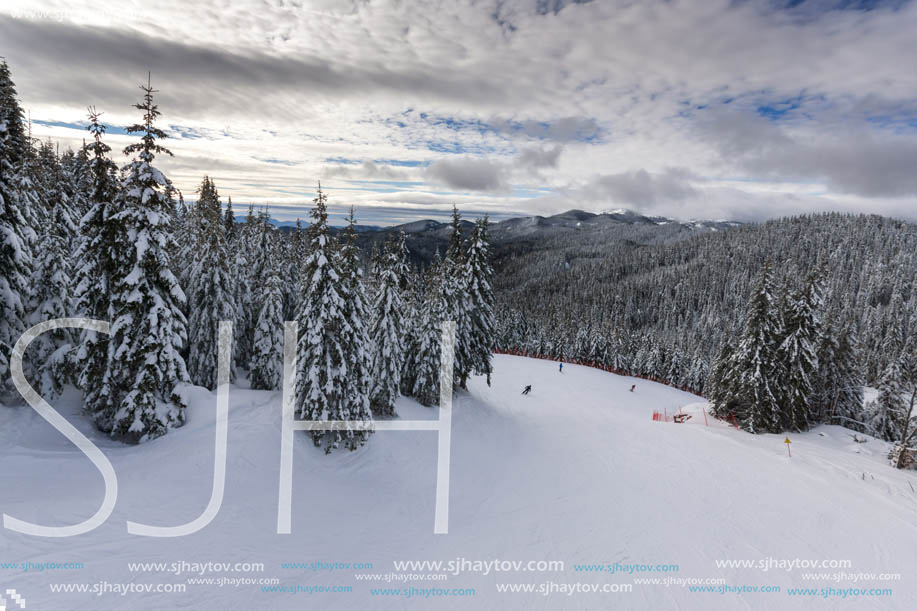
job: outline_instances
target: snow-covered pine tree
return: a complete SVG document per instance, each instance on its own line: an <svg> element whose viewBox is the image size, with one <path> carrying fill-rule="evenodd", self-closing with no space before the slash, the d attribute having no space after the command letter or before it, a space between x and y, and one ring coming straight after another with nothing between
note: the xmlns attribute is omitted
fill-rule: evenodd
<svg viewBox="0 0 917 611"><path fill-rule="evenodd" d="M706 360L701 353L701 349L697 348L694 353L689 366L689 372L687 376L686 385L689 391L698 394L702 394L704 389L704 384L708 377L709 370L709 366Z"/></svg>
<svg viewBox="0 0 917 611"><path fill-rule="evenodd" d="M818 351L819 367L813 401L818 421L842 426L865 432L866 426L865 420L863 388L865 384L858 354L858 344L855 330L849 322L846 327L840 328L836 315L832 315L825 321L822 341Z"/></svg>
<svg viewBox="0 0 917 611"><path fill-rule="evenodd" d="M246 243L248 247L249 280L251 295L247 301L248 310L245 317L247 327L246 338L246 348L250 361L254 350L253 345L255 330L257 326L261 303L257 293L259 287L264 281L271 267L278 263L275 259L282 256L283 250L283 238L270 222L268 209L264 207L257 211L251 228L246 221Z"/></svg>
<svg viewBox="0 0 917 611"><path fill-rule="evenodd" d="M77 223L89 210L90 205L88 200L91 187L91 173L89 167L89 159L85 148L81 147L77 152L68 149L61 157L61 165L64 176L64 186L74 214L74 219Z"/></svg>
<svg viewBox="0 0 917 611"><path fill-rule="evenodd" d="M378 291L378 284L379 272L378 267L382 262L382 256L378 244L373 242L368 256L369 264L369 272L366 277L364 283L367 295L367 303L371 306L375 301L376 295ZM373 318L370 313L370 320Z"/></svg>
<svg viewBox="0 0 917 611"><path fill-rule="evenodd" d="M116 395L113 413L95 414L96 423L114 437L130 442L141 442L161 436L185 421L185 405L178 386L189 379L180 351L186 339L186 321L181 310L185 295L171 269L170 253L174 250L171 222L175 209L174 186L153 164L156 154L172 154L157 142L167 135L154 124L160 113L153 101L155 91L149 83L141 86L144 99L134 107L143 112L143 122L128 127L128 133L141 133L141 141L124 148L124 155L134 155L134 159L122 168L122 182L117 203L119 208L110 219L117 227L111 297L111 333L109 343L108 365L111 387Z"/></svg>
<svg viewBox="0 0 917 611"><path fill-rule="evenodd" d="M705 394L711 404L711 411L717 418L724 419L728 418L730 414L729 403L735 392L734 384L735 380L732 371L733 348L730 341L722 341L718 354L705 388Z"/></svg>
<svg viewBox="0 0 917 611"><path fill-rule="evenodd" d="M446 266L440 261L438 251L425 276L423 302L418 302L415 322L417 335L415 344L410 354L411 366L411 375L414 381L411 394L421 405L430 406L437 405L439 401L440 387L441 328L448 297L446 293L450 285L446 280Z"/></svg>
<svg viewBox="0 0 917 611"><path fill-rule="evenodd" d="M23 167L36 191L39 206L33 210L35 232L40 239L40 227L50 219L51 206L48 205L48 201L57 197L56 192L59 188L59 183L55 179L59 174L59 168L54 146L49 139L42 142L32 137L31 132L31 121L28 125L28 138L35 146L25 153L24 158L27 162Z"/></svg>
<svg viewBox="0 0 917 611"><path fill-rule="evenodd" d="M282 273L285 280L283 284L284 296L284 320L294 320L297 315L303 280L302 276L304 265L308 255L309 241L308 233L302 226L301 220L297 218L294 230L288 235L286 247L284 251L285 257L284 264L285 268Z"/></svg>
<svg viewBox="0 0 917 611"><path fill-rule="evenodd" d="M412 269L406 276L410 279L406 281L402 290L402 299L404 318L402 337L404 351L404 355L400 386L401 394L405 396L413 396L416 379L416 364L413 359L417 352L421 335L424 289L423 279Z"/></svg>
<svg viewBox="0 0 917 611"><path fill-rule="evenodd" d="M354 405L354 410L370 413L369 395L372 384L371 370L372 362L371 345L369 341L369 303L366 296L366 287L363 282L363 271L361 267L360 249L357 245L356 217L351 206L344 232L344 240L341 246L341 267L344 290L341 294L344 298L344 310L350 323L348 331L350 338L347 344L349 355L348 360L352 374L350 378L351 387L349 393L351 398L348 402Z"/></svg>
<svg viewBox="0 0 917 611"><path fill-rule="evenodd" d="M645 363L643 374L655 380L663 379L667 365L667 355L664 347L660 346L658 342L654 342L648 352Z"/></svg>
<svg viewBox="0 0 917 611"><path fill-rule="evenodd" d="M233 210L231 196L228 196L227 203L223 219L225 236L228 243L232 243L235 236L236 228L235 218Z"/></svg>
<svg viewBox="0 0 917 611"><path fill-rule="evenodd" d="M476 221L467 256L465 287L467 295L468 309L467 313L470 330L470 344L469 349L470 371L477 375L485 375L489 387L493 370L492 363L492 356L496 338L496 329L494 309L493 272L490 262L488 232L489 222L486 216Z"/></svg>
<svg viewBox="0 0 917 611"><path fill-rule="evenodd" d="M817 350L823 340L820 313L823 302L819 276L813 272L800 290L786 296L783 318L782 341L778 349L778 358L781 363L782 378L780 402L783 413L783 427L795 431L806 431L813 420L812 408L809 403L814 390L819 367Z"/></svg>
<svg viewBox="0 0 917 611"><path fill-rule="evenodd" d="M36 235L30 223L31 212L28 208L35 205L34 192L29 183L23 184L24 176L22 170L24 152L31 149L31 143L27 140L21 108L6 60L0 60L0 396L13 391L9 371L9 360L12 347L26 329L26 319L30 293L28 284L32 271L31 247Z"/></svg>
<svg viewBox="0 0 917 611"><path fill-rule="evenodd" d="M917 467L917 341L912 335L908 341L904 351L898 361L900 399L901 404L900 432L894 448L889 455L892 466L900 469Z"/></svg>
<svg viewBox="0 0 917 611"><path fill-rule="evenodd" d="M841 330L838 342L838 349L835 355L836 369L836 380L833 386L835 406L832 412L839 424L852 427L861 426L865 420L864 407L864 389L865 383L863 367L861 360L858 332L854 323L850 322Z"/></svg>
<svg viewBox="0 0 917 611"><path fill-rule="evenodd" d="M236 287L236 318L238 331L235 335L235 340L238 344L236 362L246 364L251 361L255 321L258 314L259 306L255 293L267 255L267 245L272 236L268 235L271 230L266 212L254 210L254 206L250 204L245 222L239 230L238 242L235 247L236 257L234 268Z"/></svg>
<svg viewBox="0 0 917 611"><path fill-rule="evenodd" d="M461 216L454 205L451 226L450 241L442 267L442 293L444 300L443 320L454 320L456 324L454 372L455 386L466 389L468 376L471 372L473 363L472 350L471 303L467 284L468 278L465 268L466 256L461 224Z"/></svg>
<svg viewBox="0 0 917 611"><path fill-rule="evenodd" d="M343 232L343 242L341 246L341 259L343 308L349 324L344 330L348 337L344 345L348 353L347 360L349 373L348 378L349 385L346 402L355 414L370 414L371 366L371 346L368 332L369 310L361 265L360 250L356 243L356 220L352 206L347 219L347 226Z"/></svg>
<svg viewBox="0 0 917 611"><path fill-rule="evenodd" d="M229 264L230 255L227 247L218 191L210 178L205 176L199 189L195 226L198 232L193 241L196 246L193 268L190 274L189 293L189 329L190 333L189 346L188 372L193 383L215 390L217 384L219 345L219 321L234 321L235 313L233 280ZM230 363L231 373L234 368Z"/></svg>
<svg viewBox="0 0 917 611"><path fill-rule="evenodd" d="M115 270L114 253L117 225L110 220L114 213L114 201L117 196L117 167L110 157L111 148L102 141L107 127L99 121L101 113L90 107L88 128L94 140L85 146L89 160L90 179L88 196L89 210L80 222L80 242L74 257L79 267L76 273L75 296L75 311L81 316L97 320L110 320L111 278ZM108 335L85 330L81 336L80 348L74 359L75 366L79 367L77 383L84 393L84 408L93 416L109 417L113 412L113 394L108 373Z"/></svg>
<svg viewBox="0 0 917 611"><path fill-rule="evenodd" d="M395 415L395 402L399 394L399 389L404 363L404 314L398 272L402 262L398 259L401 254L396 242L390 240L374 265L377 278L377 287L372 309L372 321L370 329L370 342L372 346L372 363L371 370L372 386L370 395L373 414L378 417L389 417Z"/></svg>
<svg viewBox="0 0 917 611"><path fill-rule="evenodd" d="M42 176L43 220L40 227L40 249L34 260L34 268L31 281L32 287L30 326L47 320L66 317L72 315L72 249L77 231L69 198L64 186L65 180L62 169L52 146L49 142L41 146L39 161ZM54 396L60 394L62 387L72 379L72 369L70 365L70 352L74 343L72 331L68 329L57 329L38 336L29 347L28 357L32 364L38 387L43 394Z"/></svg>
<svg viewBox="0 0 917 611"><path fill-rule="evenodd" d="M57 148L49 139L40 144L34 170L34 180L38 187L41 209L40 220L50 222L63 221L64 225L57 231L71 245L76 240L77 230L78 214L72 199L70 182L65 172L61 159L58 155Z"/></svg>
<svg viewBox="0 0 917 611"><path fill-rule="evenodd" d="M879 383L877 397L870 407L869 414L869 432L875 436L888 441L897 441L901 438L906 408L904 397L905 390L903 384L904 373L902 368L903 362L901 358L894 358L886 368Z"/></svg>
<svg viewBox="0 0 917 611"><path fill-rule="evenodd" d="M407 291L412 279L412 266L409 260L409 250L407 246L405 233L401 229L396 236L394 251L396 260L400 262L396 271L399 282L399 288L403 294Z"/></svg>
<svg viewBox="0 0 917 611"><path fill-rule="evenodd" d="M352 352L345 343L354 337L350 329L352 304L346 294L350 280L346 278L336 240L331 236L328 224L326 195L319 189L312 214L313 221L309 230L310 252L305 264L302 303L298 319L299 333L295 406L300 419L314 421L346 421L365 422L373 420L365 395L354 397L353 391L360 381L359 374L353 370ZM331 431L315 431L311 433L314 444L329 453L342 445L353 450L366 441L369 433L363 430L346 429Z"/></svg>
<svg viewBox="0 0 917 611"><path fill-rule="evenodd" d="M251 356L250 345L250 337L247 333L249 326L247 316L250 312L253 293L253 280L250 269L254 254L249 251L248 235L255 219L251 205L246 223L234 226L231 241L232 271L234 279L234 303L235 321L233 329L233 352L234 362L239 366L243 366L248 363Z"/></svg>
<svg viewBox="0 0 917 611"><path fill-rule="evenodd" d="M839 424L835 411L835 395L839 387L839 375L836 357L839 351L839 335L835 326L836 322L834 312L829 312L824 321L821 341L817 349L819 367L813 382L813 390L810 400L813 418L817 421L833 424Z"/></svg>
<svg viewBox="0 0 917 611"><path fill-rule="evenodd" d="M28 243L28 251L33 258L38 247L38 230L46 218L46 213L43 201L43 187L42 168L39 161L38 151L34 145L35 141L31 135L31 124L29 124L26 137L23 143L19 164L13 175L14 191L18 198L18 207L26 223L24 235Z"/></svg>
<svg viewBox="0 0 917 611"><path fill-rule="evenodd" d="M269 265L263 270L264 276L258 287L257 296L260 306L255 324L252 346L252 356L249 363L251 388L261 390L277 390L281 388L283 373L283 353L284 325L283 303L284 295L283 282L280 270L281 260L276 256L271 256ZM274 243L271 247L272 251L276 250L280 244Z"/></svg>
<svg viewBox="0 0 917 611"><path fill-rule="evenodd" d="M202 217L200 203L190 206L186 205L181 197L173 219L175 230L176 251L173 258L176 275L188 298L184 313L190 319L192 304L191 288L193 281L192 273L195 268L199 245L198 241L202 234Z"/></svg>
<svg viewBox="0 0 917 611"><path fill-rule="evenodd" d="M667 380L669 384L679 387L683 387L686 378L687 370L684 357L680 349L676 346L669 351L665 370L662 379Z"/></svg>
<svg viewBox="0 0 917 611"><path fill-rule="evenodd" d="M771 264L766 262L759 274L756 287L749 303L744 330L732 359L726 383L730 396L727 402L730 410L743 428L753 433L780 432L782 425L781 411L777 400L780 395L780 370L777 352L779 336L779 328L774 303Z"/></svg>

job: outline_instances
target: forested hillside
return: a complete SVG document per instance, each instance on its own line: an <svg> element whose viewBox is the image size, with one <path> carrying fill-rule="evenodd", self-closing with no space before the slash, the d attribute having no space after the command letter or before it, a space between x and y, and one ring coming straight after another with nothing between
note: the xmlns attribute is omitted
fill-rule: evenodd
<svg viewBox="0 0 917 611"><path fill-rule="evenodd" d="M596 231L557 236L532 247L500 246L496 280L500 349L596 363L703 392L722 347L737 344L744 330L753 281L767 261L771 264L775 307L786 306L795 291L802 290L810 277L817 279L819 296L817 313L820 338L847 343L862 379L875 386L906 351L917 320L917 226L879 216L830 214L809 215L734 228L673 240L610 238L606 232Z"/></svg>
<svg viewBox="0 0 917 611"><path fill-rule="evenodd" d="M100 112L89 108L89 144L60 153L54 143L33 140L7 64L0 60L0 406L18 403L24 380L16 377L17 345L31 327L54 319L73 318L110 324L108 328L64 328L38 334L27 346L20 366L26 381L48 398L59 396L71 384L83 392L82 409L100 431L128 444L153 440L186 423L188 384L216 389L221 322L233 323L230 376L245 375L254 390L280 390L282 379L284 321L298 321L296 404L298 419L317 421L354 421L354 430L311 431L312 442L329 453L339 446L354 450L367 440L374 417L393 418L399 393L428 406L439 404L442 322L456 321L454 383L464 389L471 375L490 376L495 329L487 218L464 224L455 210L444 255L420 269L410 266L403 232L391 232L369 253L360 253L352 208L347 227L333 232L329 224L327 195L319 189L307 224L282 233L270 222L266 211L250 207L243 223L237 222L230 200L224 206L214 181L205 175L189 203L157 165L157 159L169 155L151 82L141 85L142 98L134 107L141 120L125 130L135 138L123 151L128 161L120 166L114 161Z"/></svg>

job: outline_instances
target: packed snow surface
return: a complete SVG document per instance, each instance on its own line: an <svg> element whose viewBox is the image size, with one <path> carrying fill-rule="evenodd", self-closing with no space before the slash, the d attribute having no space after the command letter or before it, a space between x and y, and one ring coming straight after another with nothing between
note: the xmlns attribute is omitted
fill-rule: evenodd
<svg viewBox="0 0 917 611"><path fill-rule="evenodd" d="M196 520L210 500L214 457L215 392L192 388L187 426L139 447L122 446L97 433L79 412L78 395L72 392L51 403L104 451L118 473L118 503L107 523L89 534L65 539L38 538L0 530L0 563L84 563L76 570L0 570L0 593L12 587L35 609L91 608L96 609L406 609L773 609L800 608L914 609L917 602L912 572L917 555L917 476L886 466L887 443L871 439L857 444L846 429L824 425L807 434L790 434L792 458L788 458L784 435L751 436L710 418L705 426L701 398L657 384L569 364L560 374L555 362L497 355L492 388L476 377L455 399L452 437L449 534L433 535L438 434L428 431L381 431L361 450L323 456L300 431L295 434L292 535L276 535L281 432L280 394L233 386L230 392L229 449L225 499L215 521L194 535L169 540L128 535L125 521L168 527ZM52 526L78 523L95 513L103 497L102 477L89 460L29 407L0 408L0 511L18 519ZM394 561L461 560L564 561L564 570L465 572L442 581L365 581L356 575L401 573L430 574L429 570L395 570ZM53 593L50 584L183 584L196 578L278 579L280 587L349 586L352 592L262 592L262 585L188 585L185 593ZM498 593L497 584L549 584L633 584L631 593ZM780 593L691 592L687 586L634 584L635 578L723 579L729 587L781 587ZM128 563L264 563L263 572L130 571ZM850 560L849 568L717 568L717 560ZM901 581L835 582L803 579L803 573L901 573ZM892 588L888 596L793 596L789 588ZM371 595L371 588L474 589L474 596ZM575 565L615 565L678 565L671 572L576 572ZM402 398L396 407L402 419L433 419L438 412ZM371 570L282 568L280 563L372 563ZM670 415L680 409L693 415L684 425L652 420L654 409Z"/></svg>

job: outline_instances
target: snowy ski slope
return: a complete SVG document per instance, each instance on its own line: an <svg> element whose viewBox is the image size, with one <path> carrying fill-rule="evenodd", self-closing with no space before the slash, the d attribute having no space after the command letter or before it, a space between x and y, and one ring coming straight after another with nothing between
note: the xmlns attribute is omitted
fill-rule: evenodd
<svg viewBox="0 0 917 611"><path fill-rule="evenodd" d="M449 535L433 535L437 441L435 432L379 431L361 451L324 456L299 432L294 449L293 534L276 535L280 446L280 394L233 387L230 393L229 452L225 499L217 518L199 533L178 539L152 539L127 534L125 521L170 527L197 519L210 499L213 471L215 393L192 388L188 425L152 443L130 448L109 441L79 415L75 393L51 402L106 453L118 474L119 496L113 515L97 531L70 539L45 539L0 530L0 563L84 563L81 570L0 569L0 590L14 588L33 609L514 609L913 609L917 601L912 571L917 557L917 476L886 467L884 442L855 443L845 428L825 427L791 437L793 458L788 458L783 435L750 436L715 420L705 427L699 397L653 383L568 364L560 374L553 362L497 355L492 388L476 377L456 399L453 423ZM103 498L102 478L87 458L28 407L0 408L0 512L47 526L77 523L94 514ZM430 570L395 570L394 561L457 560L564 561L564 570L465 572L442 581L385 582L356 579L356 575L429 574ZM50 584L187 584L185 593L53 593ZM631 593L498 593L498 584L631 584ZM182 563L264 563L264 572L211 572L130 571L128 563ZM691 592L688 586L634 584L634 579L661 578L722 579L730 587L781 587L780 593ZM851 560L850 568L798 569L717 568L716 560ZM352 592L262 592L261 585L190 585L187 578L277 578L281 587L352 587ZM848 583L803 580L802 573L901 573L901 580ZM891 596L790 596L789 588L892 588ZM372 595L371 588L474 589L474 596ZM576 572L575 565L677 565L677 572ZM372 563L372 570L282 568L281 563L336 563ZM401 398L397 411L405 419L436 418L438 412ZM652 421L652 410L673 412L681 406L694 415L685 425ZM519 394L526 383L534 386L529 397Z"/></svg>

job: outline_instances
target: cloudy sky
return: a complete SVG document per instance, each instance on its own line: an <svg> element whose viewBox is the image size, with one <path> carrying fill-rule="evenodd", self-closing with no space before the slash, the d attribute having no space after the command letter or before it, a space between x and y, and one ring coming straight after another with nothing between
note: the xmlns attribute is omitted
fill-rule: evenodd
<svg viewBox="0 0 917 611"><path fill-rule="evenodd" d="M485 212L497 217L554 213L573 208L595 211L623 208L680 218L752 220L817 210L877 212L917 221L917 3L900 0L595 0L587 3L562 0L222 0L208 3L166 0L156 2L5 0L0 4L0 54L7 59L36 136L78 145L84 136L86 106L95 104L111 127L111 144L118 149L131 140L122 129L137 120L138 85L150 72L175 157L159 164L190 198L205 173L237 206L268 203L274 216L284 221L303 216L319 179L338 207L354 205L361 223L385 224L440 215L455 203L470 216Z"/></svg>

